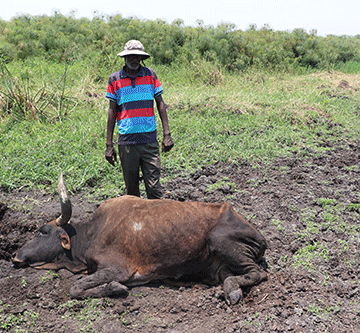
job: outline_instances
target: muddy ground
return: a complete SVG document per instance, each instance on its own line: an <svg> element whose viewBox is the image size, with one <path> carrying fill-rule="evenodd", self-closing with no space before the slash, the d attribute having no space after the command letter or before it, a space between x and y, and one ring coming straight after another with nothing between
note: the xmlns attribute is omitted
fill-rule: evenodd
<svg viewBox="0 0 360 333"><path fill-rule="evenodd" d="M49 271L38 271L31 269L15 269L10 262L11 254L32 236L37 227L57 216L59 211L58 198L22 191L11 193L0 192L0 288L1 292L0 313L0 331L19 332L170 332L174 333L191 332L198 333L211 332L360 332L359 249L360 223L360 142L339 141L335 143L323 142L322 147L328 149L318 153L307 149L289 158L279 158L270 165L252 165L244 161L229 165L218 163L213 166L204 167L190 174L180 172L164 184L165 196L172 199L217 202L225 200L230 202L260 230L267 239L269 248L266 253L268 268L268 280L244 292L245 298L236 306L226 306L221 285L211 287L195 282L185 287L174 287L161 282L132 288L126 298L108 298L97 300L71 301L69 295L69 287L77 277L63 269L55 274ZM92 212L98 204L89 202L80 195L76 195L71 197L74 207L73 220L78 220Z"/></svg>

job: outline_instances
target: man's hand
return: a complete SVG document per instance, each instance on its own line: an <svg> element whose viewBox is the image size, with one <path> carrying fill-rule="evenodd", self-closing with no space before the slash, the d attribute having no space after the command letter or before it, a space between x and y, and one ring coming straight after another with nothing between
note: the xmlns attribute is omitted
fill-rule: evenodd
<svg viewBox="0 0 360 333"><path fill-rule="evenodd" d="M106 146L105 157L108 162L112 165L115 166L115 162L117 162L117 157L116 152L114 148L113 144L107 144Z"/></svg>
<svg viewBox="0 0 360 333"><path fill-rule="evenodd" d="M171 135L170 133L165 135L164 136L162 144L162 152L167 152L171 150L174 145L174 143L171 137Z"/></svg>

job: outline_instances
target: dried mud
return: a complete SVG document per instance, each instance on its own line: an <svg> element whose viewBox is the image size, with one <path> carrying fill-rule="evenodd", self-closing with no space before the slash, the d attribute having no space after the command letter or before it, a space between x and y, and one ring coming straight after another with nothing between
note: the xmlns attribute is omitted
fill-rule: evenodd
<svg viewBox="0 0 360 333"><path fill-rule="evenodd" d="M56 217L59 210L58 198L22 191L11 194L0 192L0 284L1 292L0 315L0 331L21 332L167 332L175 333L186 332L202 333L207 332L360 332L359 252L360 174L360 142L339 141L335 144L323 143L329 149L319 153L308 150L290 157L277 159L270 165L253 165L244 161L229 165L220 163L199 169L190 174L180 172L164 184L165 197L174 199L212 202L229 201L261 231L267 239L269 247L266 253L268 268L268 280L245 291L243 301L232 307L225 305L222 286L209 287L195 282L186 286L171 286L161 282L132 288L127 298L107 298L99 300L70 301L69 292L70 286L78 277L62 269L57 274L30 269L15 269L10 262L11 254L32 236L37 227ZM73 219L79 220L93 211L98 204L89 202L80 195L71 197L74 206Z"/></svg>

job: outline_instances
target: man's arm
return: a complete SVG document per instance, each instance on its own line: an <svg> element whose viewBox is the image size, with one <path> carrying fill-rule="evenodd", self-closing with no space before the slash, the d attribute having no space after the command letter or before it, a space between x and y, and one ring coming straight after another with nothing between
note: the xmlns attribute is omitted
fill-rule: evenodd
<svg viewBox="0 0 360 333"><path fill-rule="evenodd" d="M163 131L164 139L163 137L162 147L162 151L165 152L170 151L174 144L173 140L172 140L169 126L167 113L166 109L165 104L161 95L157 96L155 99L160 118L162 123Z"/></svg>
<svg viewBox="0 0 360 333"><path fill-rule="evenodd" d="M110 100L109 110L108 110L107 131L107 135L106 146L105 157L108 162L112 165L114 166L117 161L116 151L115 150L113 144L113 136L117 115L117 107L116 102Z"/></svg>

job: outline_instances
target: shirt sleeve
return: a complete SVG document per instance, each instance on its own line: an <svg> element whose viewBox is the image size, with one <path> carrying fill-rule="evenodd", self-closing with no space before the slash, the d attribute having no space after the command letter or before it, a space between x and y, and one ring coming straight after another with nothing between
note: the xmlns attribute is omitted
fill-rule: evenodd
<svg viewBox="0 0 360 333"><path fill-rule="evenodd" d="M160 95L164 93L163 87L162 86L155 72L152 68L149 68L154 78L154 96L155 98Z"/></svg>
<svg viewBox="0 0 360 333"><path fill-rule="evenodd" d="M115 90L112 83L113 83L113 81L112 77L110 77L108 82L106 94L106 98L115 102L117 102L116 93L115 95Z"/></svg>

